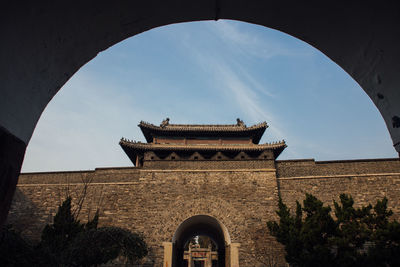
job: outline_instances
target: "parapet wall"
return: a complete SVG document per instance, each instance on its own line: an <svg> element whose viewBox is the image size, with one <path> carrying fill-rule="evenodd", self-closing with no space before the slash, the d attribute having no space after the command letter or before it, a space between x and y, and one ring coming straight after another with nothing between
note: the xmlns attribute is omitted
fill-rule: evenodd
<svg viewBox="0 0 400 267"><path fill-rule="evenodd" d="M400 160L397 158L393 159L376 159L354 160L330 161L315 161L312 159L288 160L276 161L277 178L286 177L318 176L333 175L356 174L371 174L399 172L400 170Z"/></svg>
<svg viewBox="0 0 400 267"><path fill-rule="evenodd" d="M82 193L85 184L89 183L87 194L80 216L82 221L86 221L89 213L93 215L96 209L100 207L100 224L118 226L143 233L151 250L148 259L149 266L162 266L163 252L162 242L170 242L175 231L184 220L196 215L208 215L214 217L226 227L232 242L241 244L239 253L240 267L253 267L269 260L273 257L282 263L283 255L281 246L271 237L266 229L266 221L277 219L276 210L279 193L289 207L294 208L295 201L304 199L305 193L311 193L329 205L342 193L352 194L357 206L375 202L385 196L389 199L389 207L395 212L395 218L400 219L400 159L378 159L376 160L360 160L315 162L314 160L289 160L272 162L268 160L204 161L193 162L183 161L170 161L168 166L157 165L155 169L141 168L100 168L90 171L83 171L21 174L8 220L25 235L37 239L46 223L51 223L58 206L67 194L71 195L74 203Z"/></svg>
<svg viewBox="0 0 400 267"><path fill-rule="evenodd" d="M100 207L100 226L112 225L143 233L150 250L146 266L163 266L163 242L170 242L180 224L190 217L198 215L207 215L216 219L226 227L232 243L240 243L240 267L253 267L258 265L266 251L273 252L276 258L283 264L282 248L265 230L266 222L272 218L276 220L275 208L278 197L275 169L230 169L179 170L173 169L163 170L159 169L155 170L139 168L112 168L110 169L97 169L93 171L22 174L17 189L9 215L8 222L14 225L24 235L37 240L44 226L52 221L58 206L65 199L67 191L71 195L75 204L83 191L85 181L91 181L87 188L86 198L79 217L84 223Z"/></svg>
<svg viewBox="0 0 400 267"><path fill-rule="evenodd" d="M306 193L311 193L322 201L327 205L333 206L333 200L338 201L340 193L351 194L355 202L355 206L359 206L373 204L378 200L386 196L389 200L388 205L394 212L394 218L400 219L400 159L376 159L373 160L324 161L316 162L313 160L298 160L276 161L278 187L280 194L285 203L294 211L296 199L300 201L304 199Z"/></svg>
<svg viewBox="0 0 400 267"><path fill-rule="evenodd" d="M94 170L72 171L50 172L22 173L19 177L18 186L30 184L57 184L80 183L90 182L93 183L117 182L122 182L131 181L139 178L140 169L133 167L123 167L121 168L97 168Z"/></svg>

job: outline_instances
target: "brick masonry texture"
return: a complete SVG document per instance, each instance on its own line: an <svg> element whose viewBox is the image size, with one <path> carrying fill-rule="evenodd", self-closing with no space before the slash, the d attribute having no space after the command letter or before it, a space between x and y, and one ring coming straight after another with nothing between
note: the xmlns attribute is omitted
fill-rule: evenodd
<svg viewBox="0 0 400 267"><path fill-rule="evenodd" d="M281 266L285 266L282 247L266 231L266 221L278 219L275 213L279 194L290 207L294 206L296 200L303 200L305 193L312 193L328 204L341 193L351 193L358 206L373 202L385 196L389 197L389 205L399 219L400 162L397 158L385 160L372 160L317 162L310 160L282 161L259 160L225 161L170 161L162 170L159 164L157 169L145 168L101 168L90 171L21 174L8 219L22 234L33 240L38 240L41 231L46 224L51 222L58 206L69 193L76 202L82 191L84 183L90 181L87 194L80 217L83 222L99 208L101 225L112 225L143 233L151 251L145 262L155 266L162 266L163 249L162 242L170 242L179 225L186 219L196 215L209 215L219 220L227 228L232 242L241 244L239 252L240 266L249 267L259 266L269 258L275 258Z"/></svg>
<svg viewBox="0 0 400 267"><path fill-rule="evenodd" d="M306 193L311 193L328 205L333 205L333 200L338 201L340 193L351 194L355 202L355 206L360 206L374 203L385 196L389 199L388 205L394 212L394 218L400 219L400 163L399 159L378 159L376 160L360 160L317 162L310 160L282 161L277 161L277 178L281 197L288 206L294 209L296 200L300 201L304 199Z"/></svg>
<svg viewBox="0 0 400 267"><path fill-rule="evenodd" d="M336 161L325 161L315 162L312 158L307 160L296 160L276 161L277 177L289 177L308 176L329 175L352 174L382 173L397 172L400 170L400 163L399 159L380 159L358 160Z"/></svg>

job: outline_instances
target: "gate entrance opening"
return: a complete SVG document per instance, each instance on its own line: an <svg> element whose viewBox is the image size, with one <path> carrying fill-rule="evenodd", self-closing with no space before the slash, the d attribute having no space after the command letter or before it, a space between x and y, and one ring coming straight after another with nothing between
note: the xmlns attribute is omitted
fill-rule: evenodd
<svg viewBox="0 0 400 267"><path fill-rule="evenodd" d="M168 266L181 267L189 266L191 267L195 266L214 267L212 266L225 267L227 266L234 267L239 267L238 256L239 243L231 243L230 237L226 227L215 218L207 215L197 215L187 219L179 225L172 239L172 242L164 242L164 267ZM207 248L202 248L201 242L207 240Z"/></svg>
<svg viewBox="0 0 400 267"><path fill-rule="evenodd" d="M201 235L199 236L195 236L191 238L186 243L184 247L183 266L188 267L216 267L220 266L218 263L218 248L216 243L208 236Z"/></svg>

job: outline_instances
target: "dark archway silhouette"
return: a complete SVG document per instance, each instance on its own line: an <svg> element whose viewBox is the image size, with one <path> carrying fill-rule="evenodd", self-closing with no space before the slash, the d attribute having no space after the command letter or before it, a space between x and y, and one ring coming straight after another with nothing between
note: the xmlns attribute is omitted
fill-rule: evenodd
<svg viewBox="0 0 400 267"><path fill-rule="evenodd" d="M187 219L183 222L179 226L174 235L172 240L173 246L173 254L172 258L174 267L180 267L184 266L183 263L184 247L187 241L194 236L199 235L204 235L209 237L216 243L218 255L218 266L225 266L226 246L230 244L230 240L229 235L226 229L218 220L213 217L206 215L197 215Z"/></svg>
<svg viewBox="0 0 400 267"><path fill-rule="evenodd" d="M287 1L198 0L130 1L126 0L104 1L7 1L0 11L0 31L2 38L0 45L0 140L0 223L4 222L13 196L26 147L43 110L52 98L76 71L102 51L127 38L153 28L174 23L205 20L232 19L261 25L281 31L307 42L326 55L340 66L356 80L378 108L384 119L393 141L395 149L400 152L400 75L400 36L399 31L400 22L399 9L396 2L380 4L373 2L308 1L304 2L291 0Z"/></svg>

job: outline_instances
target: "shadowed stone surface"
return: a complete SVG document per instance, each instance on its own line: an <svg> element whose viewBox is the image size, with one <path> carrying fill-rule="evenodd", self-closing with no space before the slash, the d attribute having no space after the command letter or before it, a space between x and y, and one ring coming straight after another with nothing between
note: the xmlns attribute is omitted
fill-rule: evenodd
<svg viewBox="0 0 400 267"><path fill-rule="evenodd" d="M400 112L400 49L400 19L398 5L395 1L382 4L371 2L346 2L346 4L336 1L279 1L201 0L127 1L123 0L107 1L7 1L0 10L0 34L3 38L0 44L0 83L1 92L0 103L0 118L2 154L0 169L2 192L0 198L0 218L6 218L10 197L15 189L16 178L19 172L23 155L37 122L46 105L75 72L102 51L127 38L159 26L182 22L219 19L231 19L258 24L285 32L310 44L326 55L340 66L355 79L369 96L383 116L396 150L400 153L400 129L398 119Z"/></svg>
<svg viewBox="0 0 400 267"><path fill-rule="evenodd" d="M400 159L358 160L319 162L312 160L296 160L276 161L273 165L269 159L259 160L257 165L249 164L247 169L233 167L235 161L217 161L207 169L197 167L205 164L200 161L171 161L171 166L165 165L165 169L127 168L105 168L92 171L37 173L28 173L20 175L17 193L11 209L8 222L12 224L24 234L37 241L45 224L50 223L59 205L69 191L75 201L80 196L83 186L83 181L92 181L88 188L88 194L81 213L81 220L86 221L89 214L93 215L96 209L100 207L100 224L118 226L143 233L150 248L150 253L146 261L157 266L162 266L164 252L163 242L174 242L174 236L179 236L181 224L192 216L203 215L213 217L225 227L231 243L240 243L239 252L240 267L253 267L272 259L278 262L278 266L285 266L282 247L270 236L266 227L266 221L278 219L276 213L279 193L289 207L294 208L295 201L304 199L305 193L312 193L327 204L332 205L332 199L338 200L339 193L348 193L352 195L357 206L372 203L386 195L389 200L389 208L393 210L395 218L399 219L400 211ZM245 162L256 162L253 160L237 160L238 167Z"/></svg>
<svg viewBox="0 0 400 267"><path fill-rule="evenodd" d="M26 147L25 143L15 137L4 129L0 127L0 225L6 220L7 215L13 196L20 172L21 167Z"/></svg>

